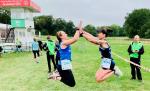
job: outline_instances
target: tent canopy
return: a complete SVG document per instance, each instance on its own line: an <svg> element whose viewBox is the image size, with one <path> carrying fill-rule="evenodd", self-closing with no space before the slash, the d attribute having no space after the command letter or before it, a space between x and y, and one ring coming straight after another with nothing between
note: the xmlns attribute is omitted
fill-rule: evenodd
<svg viewBox="0 0 150 91"><path fill-rule="evenodd" d="M41 12L41 9L37 4L30 0L0 0L0 8L7 8L18 7L27 8L31 10L33 12Z"/></svg>

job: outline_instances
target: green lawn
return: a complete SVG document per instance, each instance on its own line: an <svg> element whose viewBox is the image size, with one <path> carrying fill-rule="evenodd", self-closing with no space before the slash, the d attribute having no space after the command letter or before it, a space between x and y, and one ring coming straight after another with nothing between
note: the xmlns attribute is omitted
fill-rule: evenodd
<svg viewBox="0 0 150 91"><path fill-rule="evenodd" d="M99 84L95 82L95 73L96 71L99 67L100 59L100 55L98 49L98 47L91 44L87 42L83 39L81 38L77 43L72 46L73 60L72 65L73 63L73 72L77 83L75 87L71 88L58 81L48 80L47 79L47 66L45 54L43 51L43 56L41 56L39 65L37 64L33 61L33 57L31 52L22 53L18 53L4 54L2 58L0 58L0 91L52 91L150 91L150 73L146 72L142 70L143 78L145 83L141 83L137 81L131 81L130 78L130 68L129 64L121 60L114 56L115 61L118 66L120 67L124 74L123 78L118 78L114 76L113 76L104 82ZM116 53L125 58L128 58L127 48L130 43L130 41L126 40L121 39L123 38L108 38L109 43L110 42L112 49L112 51ZM150 51L150 44L146 43L145 46L145 53L142 57L142 64L145 66L150 67L150 55L149 57Z"/></svg>

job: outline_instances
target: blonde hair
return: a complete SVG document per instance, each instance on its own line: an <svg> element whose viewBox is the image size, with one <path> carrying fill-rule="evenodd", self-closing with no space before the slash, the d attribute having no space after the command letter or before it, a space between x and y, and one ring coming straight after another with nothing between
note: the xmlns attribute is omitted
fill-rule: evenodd
<svg viewBox="0 0 150 91"><path fill-rule="evenodd" d="M135 35L134 38L140 38L140 36L139 35Z"/></svg>
<svg viewBox="0 0 150 91"><path fill-rule="evenodd" d="M58 31L56 34L57 39L59 42L60 43L62 41L60 37L62 36L62 32L64 31Z"/></svg>

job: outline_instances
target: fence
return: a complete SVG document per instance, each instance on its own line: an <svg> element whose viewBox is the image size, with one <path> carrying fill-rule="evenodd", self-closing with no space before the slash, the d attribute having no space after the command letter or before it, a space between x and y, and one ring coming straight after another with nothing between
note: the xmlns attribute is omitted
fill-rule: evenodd
<svg viewBox="0 0 150 91"><path fill-rule="evenodd" d="M13 52L17 51L17 47L15 46L18 46L14 43L4 43L0 45L1 46L3 50L2 53ZM27 42L29 43L23 44L21 46L20 51L32 51L32 46L31 48L32 43L31 42Z"/></svg>

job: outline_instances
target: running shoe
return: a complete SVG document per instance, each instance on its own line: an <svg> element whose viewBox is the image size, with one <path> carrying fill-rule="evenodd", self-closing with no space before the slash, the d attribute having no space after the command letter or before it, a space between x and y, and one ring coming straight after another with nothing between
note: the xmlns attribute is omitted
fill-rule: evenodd
<svg viewBox="0 0 150 91"><path fill-rule="evenodd" d="M119 77L123 76L123 74L119 68L120 67L115 66L114 69L114 76L115 74L118 78Z"/></svg>

